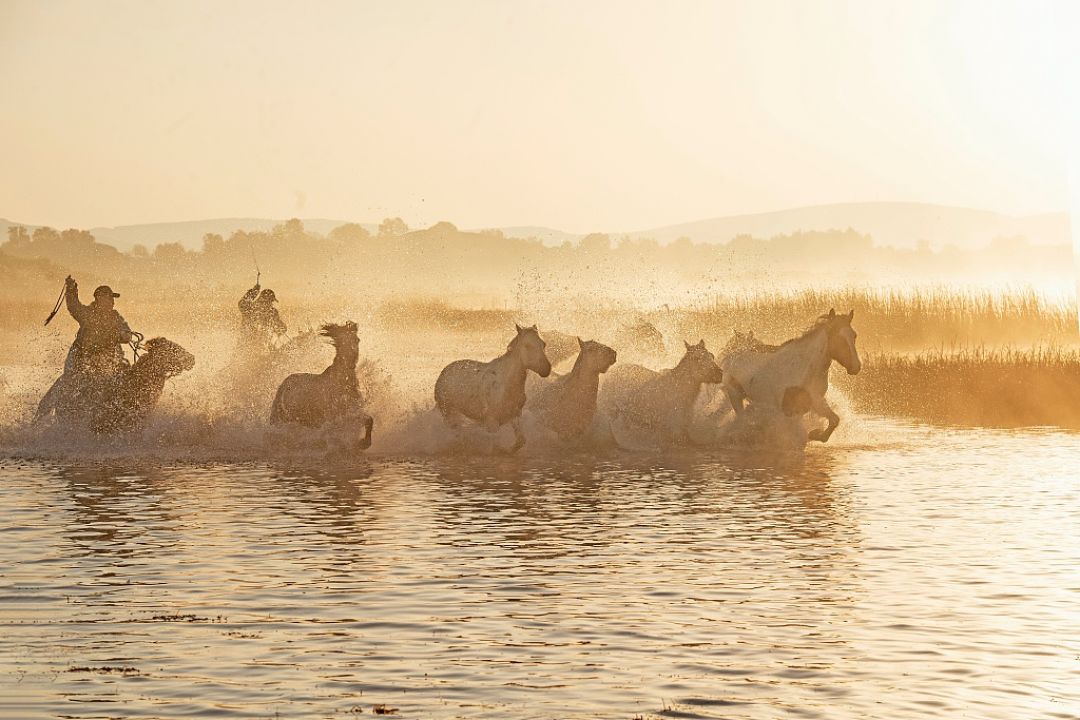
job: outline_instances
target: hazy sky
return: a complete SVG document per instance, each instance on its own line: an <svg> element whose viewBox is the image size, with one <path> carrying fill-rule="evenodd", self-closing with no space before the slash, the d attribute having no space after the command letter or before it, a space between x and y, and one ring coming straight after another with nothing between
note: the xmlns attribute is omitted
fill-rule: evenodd
<svg viewBox="0 0 1080 720"><path fill-rule="evenodd" d="M903 200L956 204L1019 214L1067 208L1066 146L1080 133L1080 122L1067 122L1066 93L1080 85L1074 38L1080 37L1080 3L814 2L296 2L0 1L0 217L29 223L84 227L231 216L325 217L371 221L398 214L415 226L447 218L462 227L537 224L573 231L631 230L715 216L829 202Z"/></svg>

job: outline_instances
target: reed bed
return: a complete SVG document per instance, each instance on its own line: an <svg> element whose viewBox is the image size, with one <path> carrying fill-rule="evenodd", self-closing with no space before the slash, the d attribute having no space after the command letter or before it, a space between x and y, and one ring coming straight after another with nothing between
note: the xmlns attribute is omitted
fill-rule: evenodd
<svg viewBox="0 0 1080 720"><path fill-rule="evenodd" d="M1004 345L1025 346L1070 344L1078 340L1077 307L1051 301L1029 289L1004 294L958 291L954 289L925 289L883 291L852 289L830 291L809 290L795 293L767 292L750 295L716 297L709 304L681 311L680 330L689 337L719 338L729 336L733 329L754 330L758 337L777 343L804 330L816 316L833 308L840 312L855 309L855 325L862 347L880 351L912 351L939 346Z"/></svg>
<svg viewBox="0 0 1080 720"><path fill-rule="evenodd" d="M925 289L882 291L863 289L789 291L711 297L708 302L648 310L597 299L591 301L564 303L549 308L507 309L465 309L439 300L417 299L386 302L379 309L378 318L386 327L418 327L463 332L503 331L515 321L538 322L541 328L555 329L572 334L602 335L639 318L654 323L674 346L681 340L706 339L710 347L722 347L734 330L753 330L760 339L776 343L800 334L816 317L834 307L839 313L855 309L854 325L860 336L860 347L868 351L913 352L931 347L1002 346L1064 346L1080 342L1075 305L1052 301L1029 289L1004 294L946 289Z"/></svg>
<svg viewBox="0 0 1080 720"><path fill-rule="evenodd" d="M976 347L952 351L940 350L910 354L877 353L865 357L862 372L857 376L835 375L836 383L850 400L854 409L864 413L903 416L930 422L995 427L1056 426L1080 429L1080 350L1055 347L1041 347L1030 349Z"/></svg>

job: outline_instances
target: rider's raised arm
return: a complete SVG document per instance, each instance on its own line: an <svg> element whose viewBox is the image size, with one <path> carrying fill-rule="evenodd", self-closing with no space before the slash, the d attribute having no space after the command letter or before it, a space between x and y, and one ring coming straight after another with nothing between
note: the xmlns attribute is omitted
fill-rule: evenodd
<svg viewBox="0 0 1080 720"><path fill-rule="evenodd" d="M247 291L239 301L238 306L242 313L248 313L253 307L254 302L260 291L261 287L258 283L256 285Z"/></svg>
<svg viewBox="0 0 1080 720"><path fill-rule="evenodd" d="M125 319L116 311L117 328L121 344L126 344L131 342L133 334Z"/></svg>
<svg viewBox="0 0 1080 720"><path fill-rule="evenodd" d="M81 325L86 318L89 311L89 307L81 303L78 293L78 285L73 281L67 285L65 296L66 305L69 312L76 321Z"/></svg>

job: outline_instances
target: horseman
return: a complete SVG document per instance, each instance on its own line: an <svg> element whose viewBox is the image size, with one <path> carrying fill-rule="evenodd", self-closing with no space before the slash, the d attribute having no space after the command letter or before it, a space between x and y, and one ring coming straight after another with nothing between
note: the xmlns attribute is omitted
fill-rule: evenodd
<svg viewBox="0 0 1080 720"><path fill-rule="evenodd" d="M79 329L65 362L65 374L73 376L113 377L124 368L126 364L122 346L132 341L132 332L127 323L114 306L115 298L120 296L108 286L98 286L93 293L94 299L88 306L80 302L77 282L69 275L66 279L65 299L68 311L79 324Z"/></svg>
<svg viewBox="0 0 1080 720"><path fill-rule="evenodd" d="M114 308L115 298L120 296L108 286L100 286L94 290L94 301L85 306L79 299L77 282L69 275L65 281L64 299L69 312L80 326L66 358L63 375L53 384L39 403L36 418L42 420L54 411L77 415L92 412L94 408L108 399L118 378L128 365L121 347L132 340L134 334L124 319Z"/></svg>
<svg viewBox="0 0 1080 720"><path fill-rule="evenodd" d="M248 290L240 300L238 304L242 316L240 346L249 350L268 351L271 347L272 339L285 334L287 328L274 304L278 300L272 289L263 289L257 284Z"/></svg>

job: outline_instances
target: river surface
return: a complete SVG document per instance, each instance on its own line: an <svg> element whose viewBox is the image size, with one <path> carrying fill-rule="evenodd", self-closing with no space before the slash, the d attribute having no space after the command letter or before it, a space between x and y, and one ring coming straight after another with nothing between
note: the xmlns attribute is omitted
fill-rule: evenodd
<svg viewBox="0 0 1080 720"><path fill-rule="evenodd" d="M509 458L370 458L349 467L109 460L79 462L18 458L0 459L0 716L7 718L352 718L384 705L401 718L1004 718L1080 718L1080 435L1048 431L1009 432L930 428L864 418L852 421L862 429L794 460L711 453L580 455Z"/></svg>

